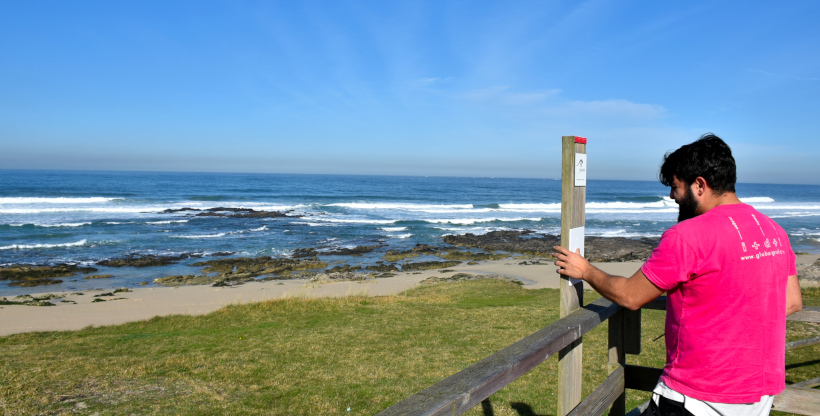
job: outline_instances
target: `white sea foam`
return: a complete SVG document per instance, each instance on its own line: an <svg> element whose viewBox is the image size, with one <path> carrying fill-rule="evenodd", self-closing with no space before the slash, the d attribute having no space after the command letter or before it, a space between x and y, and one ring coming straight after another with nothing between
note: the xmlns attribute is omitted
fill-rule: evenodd
<svg viewBox="0 0 820 416"><path fill-rule="evenodd" d="M787 205L760 205L750 204L758 209L763 211L768 210L820 210L820 205L797 205L793 204Z"/></svg>
<svg viewBox="0 0 820 416"><path fill-rule="evenodd" d="M0 205L5 204L80 204L103 203L115 200L119 200L124 198L92 197L58 197L54 198L34 197L0 197Z"/></svg>
<svg viewBox="0 0 820 416"><path fill-rule="evenodd" d="M744 198L739 198L741 201L747 204L766 203L772 203L776 201L772 198L768 197L746 197Z"/></svg>
<svg viewBox="0 0 820 416"><path fill-rule="evenodd" d="M410 238L414 235L411 233L407 234L391 235L388 235L388 236L393 238L404 239Z"/></svg>
<svg viewBox="0 0 820 416"><path fill-rule="evenodd" d="M652 234L633 232L628 231L624 229L611 230L593 229L587 229L586 233L588 236L605 237L623 237L627 238L644 237L660 237L662 234Z"/></svg>
<svg viewBox="0 0 820 416"><path fill-rule="evenodd" d="M561 203L521 203L519 204L499 204L500 209L505 211L520 212L556 212L554 211L560 212L561 208Z"/></svg>
<svg viewBox="0 0 820 416"><path fill-rule="evenodd" d="M407 227L383 227L382 230L388 232L399 232L407 230Z"/></svg>
<svg viewBox="0 0 820 416"><path fill-rule="evenodd" d="M195 239L221 238L229 234L227 232L225 233L210 234L204 235L189 235L175 236L176 238Z"/></svg>
<svg viewBox="0 0 820 416"><path fill-rule="evenodd" d="M264 226L258 228L246 230L231 231L227 232L213 234L197 235L189 235L173 236L177 238L197 239L220 238L229 235L234 235L247 233L252 232L259 232L268 230L268 226L262 225Z"/></svg>
<svg viewBox="0 0 820 416"><path fill-rule="evenodd" d="M0 247L0 250L12 250L33 249L48 248L69 247L82 246L87 244L87 240L84 239L79 241L70 243L50 244L24 244L12 245Z"/></svg>
<svg viewBox="0 0 820 416"><path fill-rule="evenodd" d="M820 216L820 212L812 213L808 213L804 212L802 213L787 213L779 215L769 215L770 218L775 219L791 218L804 217L809 217Z"/></svg>
<svg viewBox="0 0 820 416"><path fill-rule="evenodd" d="M110 206L112 207L71 207L49 208L20 208L0 209L0 213L5 214L41 214L56 213L75 212L98 213L114 213L119 214L142 213L150 212L155 213L165 209L161 207L136 206L138 207Z"/></svg>
<svg viewBox="0 0 820 416"><path fill-rule="evenodd" d="M360 219L354 219L324 218L312 218L322 222L332 223L363 224L394 224L399 220L382 220Z"/></svg>
<svg viewBox="0 0 820 416"><path fill-rule="evenodd" d="M666 212L656 210L664 210L671 207L677 208L677 204L672 199L664 198L664 199L652 202L641 203L635 202L587 202L585 205L586 210L597 210L601 212L642 211L647 211ZM500 210L506 212L529 212L534 213L538 212L551 213L561 213L561 203L523 203L521 204L499 204Z"/></svg>
<svg viewBox="0 0 820 416"><path fill-rule="evenodd" d="M91 222L82 222L78 223L71 223L49 224L33 224L36 226L51 228L56 227L79 227L92 224Z"/></svg>
<svg viewBox="0 0 820 416"><path fill-rule="evenodd" d="M443 204L439 205L404 203L379 203L357 202L353 202L351 203L337 203L326 205L328 206L348 208L352 209L371 210L404 210L411 211L432 212L443 209L473 209L473 204Z"/></svg>
<svg viewBox="0 0 820 416"><path fill-rule="evenodd" d="M487 218L462 218L440 219L426 219L425 222L436 224L447 224L470 225L478 223L492 222L496 221L507 222L532 221L534 222L541 221L542 218L507 218L489 217Z"/></svg>
<svg viewBox="0 0 820 416"><path fill-rule="evenodd" d="M176 223L186 223L190 220L167 220L165 221L158 221L146 222L146 224L153 225L162 225Z"/></svg>

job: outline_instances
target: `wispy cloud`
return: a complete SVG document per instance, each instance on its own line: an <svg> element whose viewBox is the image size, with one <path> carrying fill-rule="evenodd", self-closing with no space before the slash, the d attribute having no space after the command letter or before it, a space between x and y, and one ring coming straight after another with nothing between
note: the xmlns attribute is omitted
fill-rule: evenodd
<svg viewBox="0 0 820 416"><path fill-rule="evenodd" d="M590 101L570 101L547 109L546 113L552 116L559 117L571 117L616 119L641 120L647 120L661 118L666 115L666 110L662 105L638 103L622 99L608 99L610 100Z"/></svg>
<svg viewBox="0 0 820 416"><path fill-rule="evenodd" d="M524 105L533 104L545 101L560 94L561 89L541 90L521 92L511 91L511 87L507 86L494 86L485 88L471 90L464 93L463 98L472 101L480 101L491 102L506 105Z"/></svg>

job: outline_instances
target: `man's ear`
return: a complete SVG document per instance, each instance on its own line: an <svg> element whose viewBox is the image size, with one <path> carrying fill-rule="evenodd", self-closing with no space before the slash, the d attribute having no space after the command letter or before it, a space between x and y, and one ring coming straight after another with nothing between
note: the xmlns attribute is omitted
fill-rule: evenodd
<svg viewBox="0 0 820 416"><path fill-rule="evenodd" d="M696 195L701 196L703 196L709 187L707 182L703 177L699 176L692 182L695 187L694 191Z"/></svg>

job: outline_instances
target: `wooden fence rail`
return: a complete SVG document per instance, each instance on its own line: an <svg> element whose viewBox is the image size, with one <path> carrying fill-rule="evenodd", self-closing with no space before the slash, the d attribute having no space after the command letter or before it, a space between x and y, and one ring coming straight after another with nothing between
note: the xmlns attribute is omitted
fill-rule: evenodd
<svg viewBox="0 0 820 416"><path fill-rule="evenodd" d="M409 415L427 416L440 415L460 415L581 337L622 308L602 298L596 301L484 359L379 413L380 416Z"/></svg>
<svg viewBox="0 0 820 416"><path fill-rule="evenodd" d="M652 391L663 369L626 365L624 361L624 353L636 354L640 353L640 311L628 311L605 299L601 298L523 339L382 411L376 416L417 415L421 416L448 415L460 415L483 401L496 392L575 341L605 321L609 320L610 334L610 362L612 366L610 376L581 403L566 416L598 416L609 410L611 415L623 415L624 389ZM788 386L784 392L775 398L773 410L811 416L820 416L820 391L811 388L820 385L819 378ZM790 321L820 323L820 307L804 307L802 311L789 316ZM666 297L661 297L645 305L644 309L666 310ZM792 349L819 343L815 338L791 342Z"/></svg>

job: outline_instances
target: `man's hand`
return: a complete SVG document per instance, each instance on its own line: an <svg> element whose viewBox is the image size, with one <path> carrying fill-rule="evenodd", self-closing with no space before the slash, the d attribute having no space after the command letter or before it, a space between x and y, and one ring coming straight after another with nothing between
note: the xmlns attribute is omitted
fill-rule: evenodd
<svg viewBox="0 0 820 416"><path fill-rule="evenodd" d="M551 254L557 259L554 264L560 268L556 271L558 273L572 278L584 280L584 276L587 275L590 268L594 268L585 258L580 255L580 249L577 249L575 253L561 246L555 246L554 248L555 252Z"/></svg>
<svg viewBox="0 0 820 416"><path fill-rule="evenodd" d="M580 255L580 249L573 253L564 247L556 246L553 255L557 259L554 264L559 267L558 273L569 277L583 280L604 297L628 309L637 310L650 301L661 295L664 291L648 280L640 269L630 278L610 275L592 265Z"/></svg>

